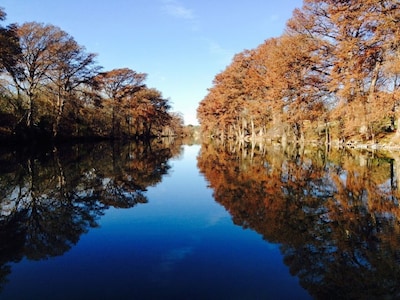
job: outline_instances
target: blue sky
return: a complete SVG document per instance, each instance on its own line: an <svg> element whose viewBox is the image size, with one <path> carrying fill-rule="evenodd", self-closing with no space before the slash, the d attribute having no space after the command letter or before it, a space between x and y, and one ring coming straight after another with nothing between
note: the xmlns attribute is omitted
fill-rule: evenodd
<svg viewBox="0 0 400 300"><path fill-rule="evenodd" d="M34 21L56 25L74 37L79 44L86 47L87 51L98 54L97 63L104 67L104 71L127 67L139 72L148 73L146 84L161 91L164 97L170 99L174 111L182 113L186 124L197 124L196 109L199 103L206 95L216 74L224 70L231 61L233 55L247 49L253 49L267 39L281 35L287 20L291 17L293 9L301 7L303 0L280 0L276 1L260 0L237 1L233 0L108 0L2 0L0 4L8 15L4 24Z"/></svg>

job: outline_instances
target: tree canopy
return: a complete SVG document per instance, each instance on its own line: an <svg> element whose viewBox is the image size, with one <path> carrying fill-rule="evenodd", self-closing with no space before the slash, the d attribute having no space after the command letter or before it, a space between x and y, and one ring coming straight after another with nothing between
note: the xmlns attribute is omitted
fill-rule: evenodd
<svg viewBox="0 0 400 300"><path fill-rule="evenodd" d="M226 69L216 76L207 96L202 100L197 110L203 133L208 136L237 138L291 136L294 140L325 137L328 132L338 141L355 139L374 140L377 135L394 130L400 114L397 108L400 100L399 62L400 54L400 5L397 0L370 1L352 0L339 2L327 0L305 0L302 7L294 10L292 17L288 20L284 33L278 37L268 39L255 49L244 51L236 55L231 63Z"/></svg>
<svg viewBox="0 0 400 300"><path fill-rule="evenodd" d="M86 51L85 47L79 45L71 35L54 25L35 22L28 22L21 25L13 24L0 29L0 137L9 136L36 138L75 137L124 138L149 138L166 134L175 135L182 133L181 116L170 112L171 106L158 89L146 87L145 80L148 75L124 67L104 72L96 60L97 55ZM4 10L0 9L0 20L4 20L6 15Z"/></svg>

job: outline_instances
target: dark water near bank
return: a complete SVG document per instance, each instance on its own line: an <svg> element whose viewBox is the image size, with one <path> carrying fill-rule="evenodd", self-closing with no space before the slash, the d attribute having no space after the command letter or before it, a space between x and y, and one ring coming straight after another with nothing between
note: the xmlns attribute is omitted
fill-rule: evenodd
<svg viewBox="0 0 400 300"><path fill-rule="evenodd" d="M151 144L112 145L107 143L56 146L45 151L16 149L0 152L0 299L345 299L390 299L400 297L400 219L398 173L400 169L396 155L389 155L342 151L305 151L294 149L265 148L254 151L232 147L167 144L159 141Z"/></svg>

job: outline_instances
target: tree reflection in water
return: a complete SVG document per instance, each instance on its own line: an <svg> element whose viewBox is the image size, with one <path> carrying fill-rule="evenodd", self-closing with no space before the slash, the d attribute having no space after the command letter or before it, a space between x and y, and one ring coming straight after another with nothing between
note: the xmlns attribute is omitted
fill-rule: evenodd
<svg viewBox="0 0 400 300"><path fill-rule="evenodd" d="M147 187L156 185L169 170L168 160L181 152L180 144L172 143L166 144L159 139L150 144L131 143L126 145L121 145L105 143L70 145L59 146L46 151L41 151L29 149L25 152L17 151L0 153L0 289L7 280L7 276L11 271L10 262L17 262L25 257L32 260L38 260L63 254L79 241L81 235L91 228L98 226L98 220L108 207L128 208L148 201L144 193Z"/></svg>
<svg viewBox="0 0 400 300"><path fill-rule="evenodd" d="M230 213L235 224L258 231L266 241L280 244L285 263L289 266L291 274L299 277L301 284L315 299L351 299L400 298L400 224L399 191L397 187L396 165L397 159L375 153L350 152L346 150L326 152L319 150L308 152L302 149L283 149L274 147L251 149L203 144L198 159L198 166L209 182L214 192L215 200L223 205Z"/></svg>

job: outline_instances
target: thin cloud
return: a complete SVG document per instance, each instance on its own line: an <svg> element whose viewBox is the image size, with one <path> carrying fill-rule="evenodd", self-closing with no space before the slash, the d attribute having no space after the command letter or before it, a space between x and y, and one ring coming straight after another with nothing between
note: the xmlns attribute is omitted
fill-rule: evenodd
<svg viewBox="0 0 400 300"><path fill-rule="evenodd" d="M225 49L219 44L213 41L209 41L209 49L211 53L221 55L229 55L231 54L229 50Z"/></svg>
<svg viewBox="0 0 400 300"><path fill-rule="evenodd" d="M163 10L168 14L174 17L182 19L190 20L194 20L195 18L193 11L193 10L187 8L182 5L182 4L175 0L164 0Z"/></svg>
<svg viewBox="0 0 400 300"><path fill-rule="evenodd" d="M269 21L271 22L275 22L280 20L280 16L275 14L269 16Z"/></svg>
<svg viewBox="0 0 400 300"><path fill-rule="evenodd" d="M221 45L214 41L208 40L207 39L208 44L208 48L210 53L215 56L219 57L219 59L220 63L228 65L230 61L231 61L234 54L232 51L222 47Z"/></svg>

